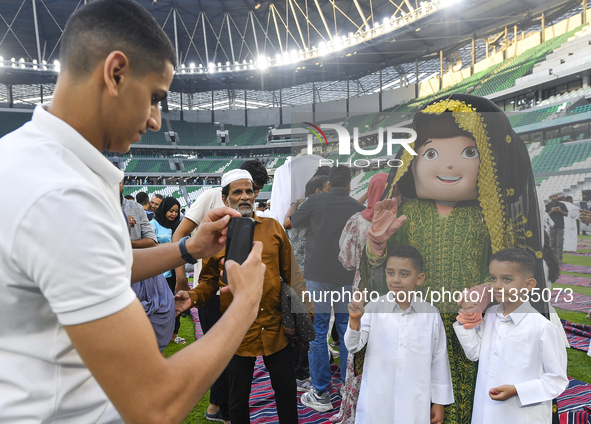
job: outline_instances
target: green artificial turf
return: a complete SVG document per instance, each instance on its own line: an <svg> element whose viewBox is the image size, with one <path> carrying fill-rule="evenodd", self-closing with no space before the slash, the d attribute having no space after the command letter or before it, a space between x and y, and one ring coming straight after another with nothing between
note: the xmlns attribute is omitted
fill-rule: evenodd
<svg viewBox="0 0 591 424"><path fill-rule="evenodd" d="M573 378L587 383L591 383L591 359L586 352L577 349L569 348L567 351L568 360L567 371L567 375ZM591 325L591 320L587 318L585 313L566 310L560 308L556 308L559 317L574 323ZM576 265L591 266L591 257L580 256L564 254L563 262L569 264ZM553 284L553 288L571 288L573 292L591 296L591 287L587 287L561 284ZM582 277L591 279L591 274L586 274L566 272L564 274ZM579 236L579 239L589 239L589 236Z"/></svg>
<svg viewBox="0 0 591 424"><path fill-rule="evenodd" d="M165 357L169 357L190 344L195 341L195 331L192 318L190 317L181 317L181 324L178 335L186 340L187 344L183 345L177 344L170 342L164 350ZM183 422L183 424L208 424L211 422L204 418L205 413L209 403L209 390L195 407L189 415Z"/></svg>

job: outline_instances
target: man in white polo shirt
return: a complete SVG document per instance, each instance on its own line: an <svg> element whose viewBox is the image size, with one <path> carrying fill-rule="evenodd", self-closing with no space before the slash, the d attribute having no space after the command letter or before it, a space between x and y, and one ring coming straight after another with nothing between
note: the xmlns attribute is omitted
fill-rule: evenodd
<svg viewBox="0 0 591 424"><path fill-rule="evenodd" d="M176 55L169 40L148 12L132 0L97 0L79 9L69 20L61 41L60 58L62 67L50 107L36 107L32 121L0 140L0 180L19 182L6 185L7 196L19 206L0 211L0 413L0 421L13 424L50 422L64 424L137 422L162 423L182 421L228 363L257 314L265 266L261 264L262 245L256 243L250 257L242 266L228 262L227 271L234 297L232 307L207 335L167 360L160 355L153 330L130 285L197 258L211 256L223 247L228 218L240 214L228 208L213 210L204 219L194 238L152 248L132 250L118 196L118 184L124 176L100 153L105 150L125 152L149 129L157 131L161 124L158 102L166 96L173 76Z"/></svg>

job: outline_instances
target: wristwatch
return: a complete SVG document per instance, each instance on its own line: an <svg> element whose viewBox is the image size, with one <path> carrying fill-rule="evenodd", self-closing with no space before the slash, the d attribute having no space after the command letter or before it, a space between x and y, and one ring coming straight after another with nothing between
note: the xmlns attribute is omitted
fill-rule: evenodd
<svg viewBox="0 0 591 424"><path fill-rule="evenodd" d="M189 236L188 236L181 238L179 242L179 247L181 254L182 259L186 262L192 264L194 264L198 261L192 257L188 252L186 248L185 243Z"/></svg>

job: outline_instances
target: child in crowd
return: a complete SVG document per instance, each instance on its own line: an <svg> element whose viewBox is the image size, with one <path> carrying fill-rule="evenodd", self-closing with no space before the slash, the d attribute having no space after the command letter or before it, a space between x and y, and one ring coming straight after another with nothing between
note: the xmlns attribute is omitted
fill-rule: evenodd
<svg viewBox="0 0 591 424"><path fill-rule="evenodd" d="M417 286L423 283L425 276L423 272L423 258L416 248L406 245L402 245L389 250L386 265L386 281L389 292L365 307L358 291L349 305L350 318L345 340L348 352L357 353L367 344L355 423L432 423L442 424L444 417L444 406L454 402L449 362L446 345L446 335L438 310L428 303L422 301L420 294L413 295Z"/></svg>
<svg viewBox="0 0 591 424"><path fill-rule="evenodd" d="M466 321L461 310L454 329L468 359L479 362L471 424L490 423L523 423L550 424L552 420L552 400L563 392L568 384L566 372L567 358L565 346L556 327L533 308L528 299L542 293L531 293L536 286L534 275L535 259L523 249L509 248L491 255L489 267L492 294L499 305L492 306L478 325L470 329L460 323Z"/></svg>

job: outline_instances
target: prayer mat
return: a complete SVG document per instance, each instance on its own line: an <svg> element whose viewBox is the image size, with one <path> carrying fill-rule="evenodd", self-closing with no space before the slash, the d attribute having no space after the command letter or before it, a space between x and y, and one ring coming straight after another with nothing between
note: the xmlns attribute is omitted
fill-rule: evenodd
<svg viewBox="0 0 591 424"><path fill-rule="evenodd" d="M561 292L557 297L557 292L553 291L551 302L552 306L559 308L568 310L572 311L583 312L587 313L591 308L591 296L579 294L580 293L569 293Z"/></svg>
<svg viewBox="0 0 591 424"><path fill-rule="evenodd" d="M591 326L587 325L573 323L567 320L561 319L561 322L563 326L569 342L571 348L577 349L586 352L588 351L591 340Z"/></svg>
<svg viewBox="0 0 591 424"><path fill-rule="evenodd" d="M571 378L569 376L569 386L557 399L558 408L561 424L588 424L591 417L591 411L588 406L591 405L591 385Z"/></svg>
<svg viewBox="0 0 591 424"><path fill-rule="evenodd" d="M563 284L581 286L586 287L590 287L591 285L591 281L589 278L574 276L563 274L558 279L555 283Z"/></svg>
<svg viewBox="0 0 591 424"><path fill-rule="evenodd" d="M587 274L591 274L591 267L590 267L579 265L563 264L560 266L560 270L566 272L582 273Z"/></svg>

